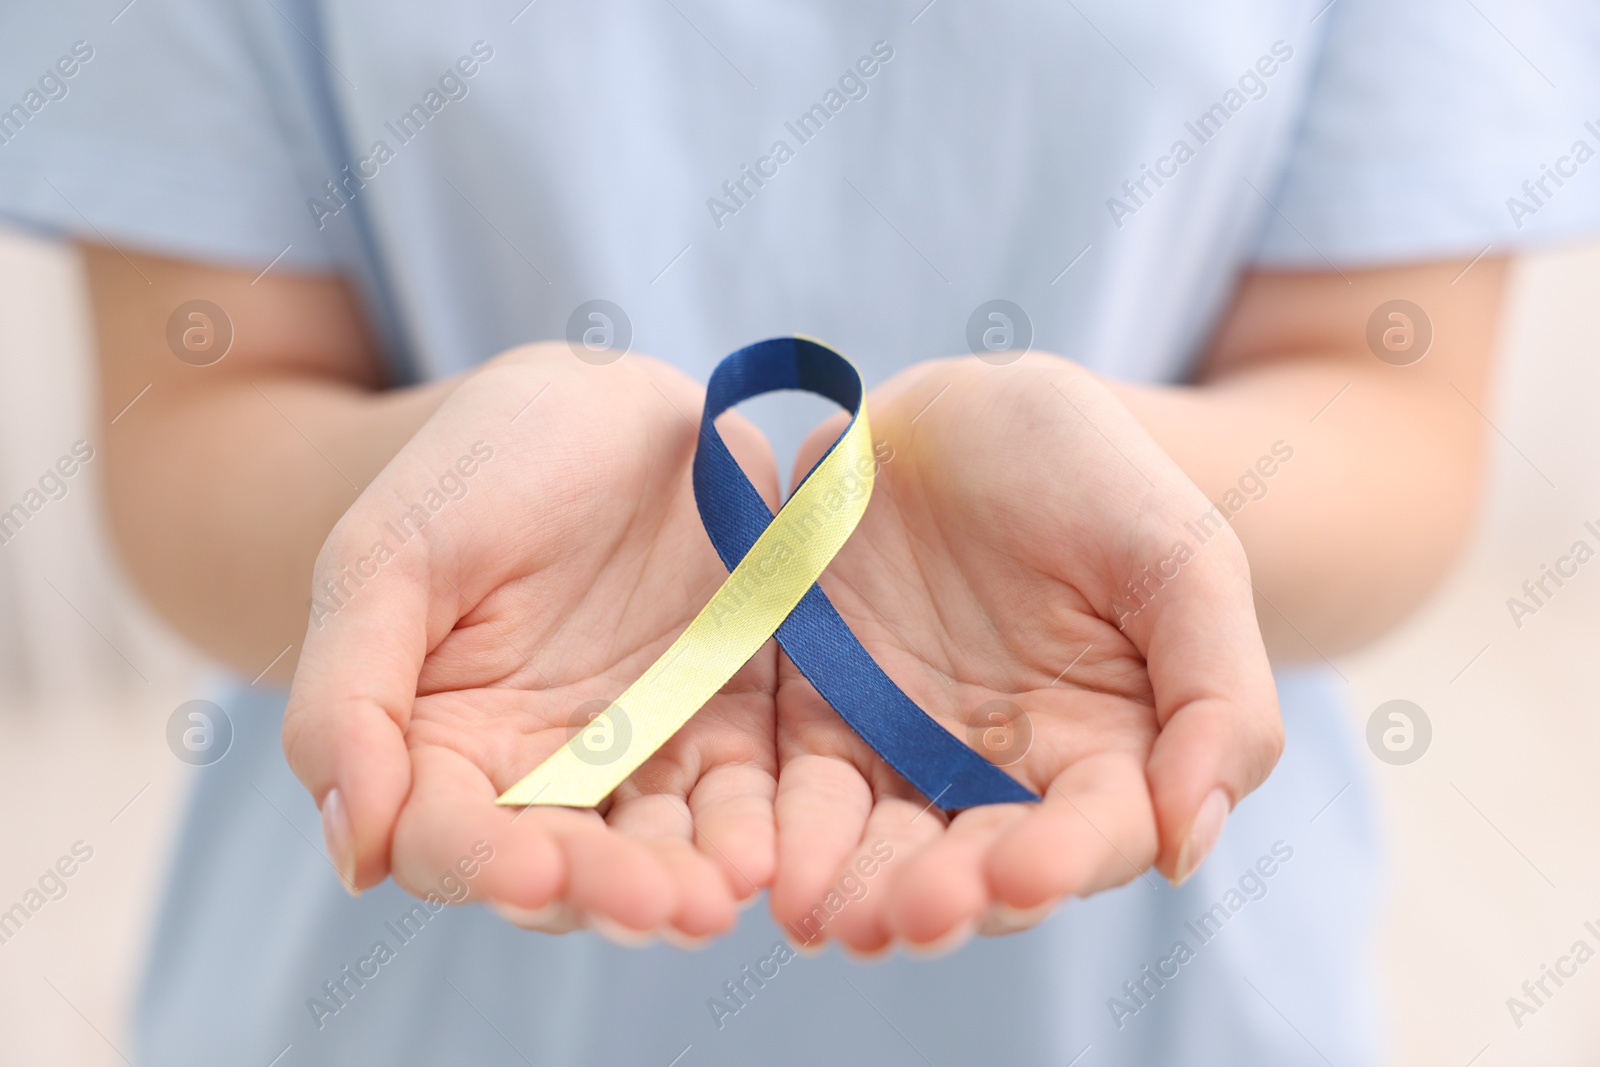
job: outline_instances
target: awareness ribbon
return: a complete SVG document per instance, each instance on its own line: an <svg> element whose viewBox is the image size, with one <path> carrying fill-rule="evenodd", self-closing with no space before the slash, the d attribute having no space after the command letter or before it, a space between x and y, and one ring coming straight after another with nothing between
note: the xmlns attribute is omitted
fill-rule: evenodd
<svg viewBox="0 0 1600 1067"><path fill-rule="evenodd" d="M682 634L626 691L535 769L498 798L500 805L595 807L689 720L770 638L775 636L789 658L848 725L921 794L945 810L1039 798L939 725L888 678L851 632L816 581L855 529L871 495L875 462L860 375L844 356L817 341L792 336L759 342L732 353L717 366L708 385L692 473L696 500L705 529L731 574ZM848 426L775 516L722 441L713 420L743 400L779 390L805 390L831 399L853 414Z"/></svg>

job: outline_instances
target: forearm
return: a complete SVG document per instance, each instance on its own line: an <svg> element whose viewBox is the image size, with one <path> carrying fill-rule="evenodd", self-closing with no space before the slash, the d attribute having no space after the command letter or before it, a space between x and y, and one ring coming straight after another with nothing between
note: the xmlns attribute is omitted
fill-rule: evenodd
<svg viewBox="0 0 1600 1067"><path fill-rule="evenodd" d="M285 681L292 673L307 623L313 561L328 533L364 487L425 421L443 396L440 386L378 394L315 379L284 378L232 383L142 400L149 427L115 436L107 450L106 483L113 529L127 567L144 594L169 622L200 648L253 677L289 645L269 676Z"/></svg>
<svg viewBox="0 0 1600 1067"><path fill-rule="evenodd" d="M313 561L328 532L365 486L427 419L451 387L450 383L384 391L384 373L356 300L335 277L236 271L88 246L83 249L97 332L105 489L114 540L130 575L149 601L177 630L207 652L253 677L290 645L268 676L283 681L291 675L306 628ZM180 359L169 338L168 321L199 297L213 303L223 317L207 327L233 335L228 350Z"/></svg>
<svg viewBox="0 0 1600 1067"><path fill-rule="evenodd" d="M1306 659L1350 649L1385 631L1417 604L1445 573L1468 531L1478 488L1482 446L1481 419L1450 386L1404 377L1380 363L1366 368L1337 357L1251 367L1204 386L1160 388L1119 384L1113 387L1147 429L1216 505L1216 516L1180 533L1198 546L1218 519L1229 521L1248 551L1262 632L1275 659Z"/></svg>
<svg viewBox="0 0 1600 1067"><path fill-rule="evenodd" d="M1361 645L1393 625L1423 599L1445 573L1470 529L1482 468L1491 375L1508 264L1502 257L1327 271L1256 270L1243 277L1196 374L1197 385L1176 387L1113 386L1144 426L1224 513L1243 543L1250 561L1259 621L1269 649L1278 660L1314 659ZM1388 326L1405 327L1394 343L1427 342L1416 350L1383 350ZM1405 315L1395 319L1397 298Z"/></svg>

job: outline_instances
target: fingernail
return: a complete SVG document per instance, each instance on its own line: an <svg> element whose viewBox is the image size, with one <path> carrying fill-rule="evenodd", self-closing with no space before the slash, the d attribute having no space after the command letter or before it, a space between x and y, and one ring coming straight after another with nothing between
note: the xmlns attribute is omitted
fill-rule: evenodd
<svg viewBox="0 0 1600 1067"><path fill-rule="evenodd" d="M671 926L665 926L660 931L660 935L663 941L677 949L687 951L698 951L708 945L713 939L711 935L699 935L691 936Z"/></svg>
<svg viewBox="0 0 1600 1067"><path fill-rule="evenodd" d="M1175 888L1185 883L1213 849L1221 833L1230 809L1229 801L1226 792L1219 788L1213 790L1204 800L1192 822L1188 835L1180 849L1175 872L1171 882Z"/></svg>
<svg viewBox="0 0 1600 1067"><path fill-rule="evenodd" d="M893 941L886 941L881 945L871 948L862 948L853 946L846 942L840 941L841 948L845 954L853 960L863 963L873 963L888 957L894 946Z"/></svg>
<svg viewBox="0 0 1600 1067"><path fill-rule="evenodd" d="M1047 901L1030 908L1019 908L1003 903L993 904L978 924L978 933L983 936L1001 936L1031 928L1044 919L1054 909L1055 901Z"/></svg>
<svg viewBox="0 0 1600 1067"><path fill-rule="evenodd" d="M352 897L359 897L361 892L355 885L356 857L349 815L339 787L333 787L326 795L321 808L322 825L328 853L339 875L341 882Z"/></svg>
<svg viewBox="0 0 1600 1067"><path fill-rule="evenodd" d="M660 931L650 930L637 930L605 918L589 915L588 925L597 934L616 945L627 948L639 948L648 946L658 938Z"/></svg>
<svg viewBox="0 0 1600 1067"><path fill-rule="evenodd" d="M806 937L799 934L793 929L785 925L782 929L786 941L798 954L810 957L820 956L826 950L827 940L819 934L813 937Z"/></svg>
<svg viewBox="0 0 1600 1067"><path fill-rule="evenodd" d="M975 933L977 926L977 919L969 919L964 921L934 940L923 942L905 942L907 954L924 959L934 959L951 954L965 946Z"/></svg>
<svg viewBox="0 0 1600 1067"><path fill-rule="evenodd" d="M524 908L492 900L487 906L505 920L524 929L550 934L564 934L582 928L583 922L570 907L561 902L553 902L537 909Z"/></svg>

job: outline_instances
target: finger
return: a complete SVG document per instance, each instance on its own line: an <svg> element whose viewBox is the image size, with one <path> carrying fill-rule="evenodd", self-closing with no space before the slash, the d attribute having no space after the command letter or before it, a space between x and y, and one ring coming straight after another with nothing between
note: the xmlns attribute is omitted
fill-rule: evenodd
<svg viewBox="0 0 1600 1067"><path fill-rule="evenodd" d="M874 955L891 947L895 937L888 920L888 907L892 897L893 873L946 832L947 821L943 813L918 797L880 796L869 818L860 844L829 887L838 898L836 914L829 911L830 898L821 897L800 922L799 934L835 939L857 954Z"/></svg>
<svg viewBox="0 0 1600 1067"><path fill-rule="evenodd" d="M1247 568L1236 540L1226 531L1202 547L1168 597L1156 597L1146 656L1161 728L1146 768L1160 832L1159 869L1177 885L1186 880L1215 845L1231 807L1265 780L1283 750L1283 731L1273 679L1259 632Z"/></svg>
<svg viewBox="0 0 1600 1067"><path fill-rule="evenodd" d="M593 811L546 807L528 809L522 818L533 822L553 835L564 856L568 875L564 899L585 921L620 941L647 941L678 912L679 900L675 877L651 845L613 829Z"/></svg>
<svg viewBox="0 0 1600 1067"><path fill-rule="evenodd" d="M992 902L985 870L985 859L996 838L1027 815L1023 805L1003 804L969 809L956 815L945 833L909 859L904 867L895 870L887 913L888 923L896 937L925 950L953 948L973 932Z"/></svg>
<svg viewBox="0 0 1600 1067"><path fill-rule="evenodd" d="M696 846L719 866L734 898L746 901L771 884L776 864L776 836L774 808L776 782L767 770L749 765L732 764L714 767L699 780L689 797L689 811L693 818Z"/></svg>
<svg viewBox="0 0 1600 1067"><path fill-rule="evenodd" d="M645 794L616 802L605 819L612 831L636 840L647 847L673 882L676 907L667 917L663 925L694 941L731 929L735 919L733 897L719 866L693 846L694 827L684 799L670 794Z"/></svg>
<svg viewBox="0 0 1600 1067"><path fill-rule="evenodd" d="M1036 804L999 837L986 860L986 876L997 910L995 921L1004 927L1037 920L1057 902L1066 896L1084 896L1130 881L1147 869L1155 857L1157 842L1155 818L1142 768L1132 755L1110 753L1077 761L1059 775Z"/></svg>
<svg viewBox="0 0 1600 1067"><path fill-rule="evenodd" d="M780 773L774 805L777 831L777 863L770 904L775 920L792 932L826 893L848 858L856 852L873 805L871 790L854 765L840 758L802 754L786 762ZM808 940L796 936L797 944L806 945Z"/></svg>
<svg viewBox="0 0 1600 1067"><path fill-rule="evenodd" d="M737 908L733 896L719 867L685 840L664 838L652 840L649 844L673 879L677 889L677 907L657 932L679 947L696 947L712 937L730 931L737 921Z"/></svg>
<svg viewBox="0 0 1600 1067"><path fill-rule="evenodd" d="M391 838L397 816L411 786L411 768L403 733L410 716L420 667L428 645L429 589L416 551L402 551L387 566L382 581L369 582L346 600L322 594L316 602L285 715L282 743L291 768L319 804L331 859L352 891L381 882L389 870ZM318 558L318 585L339 578L348 561L361 557L357 536L336 531ZM323 600L338 602L336 610Z"/></svg>
<svg viewBox="0 0 1600 1067"><path fill-rule="evenodd" d="M445 748L421 747L412 752L413 789L398 818L394 832L391 864L395 881L414 896L439 898L453 903L468 898L526 913L538 912L556 902L566 882L566 861L554 838L536 823L519 817L520 812L495 805L496 791L482 771L463 755Z"/></svg>

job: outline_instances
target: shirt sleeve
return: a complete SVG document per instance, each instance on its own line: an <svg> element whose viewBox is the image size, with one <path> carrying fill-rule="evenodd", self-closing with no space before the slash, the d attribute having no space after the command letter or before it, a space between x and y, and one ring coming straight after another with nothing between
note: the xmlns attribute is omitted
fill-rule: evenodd
<svg viewBox="0 0 1600 1067"><path fill-rule="evenodd" d="M1326 10L1325 45L1294 145L1270 203L1253 258L1266 266L1319 267L1476 256L1487 247L1506 251L1600 234L1600 5L1590 0L1461 0L1337 0Z"/></svg>
<svg viewBox="0 0 1600 1067"><path fill-rule="evenodd" d="M0 21L0 69L13 74L0 89L0 218L36 230L173 256L261 268L274 260L290 268L336 270L346 256L317 225L306 200L337 172L340 153L328 82L338 75L318 49L319 17L309 0L276 0L272 3L216 3L198 0L118 0L109 6L66 0L48 4L19 4Z"/></svg>

